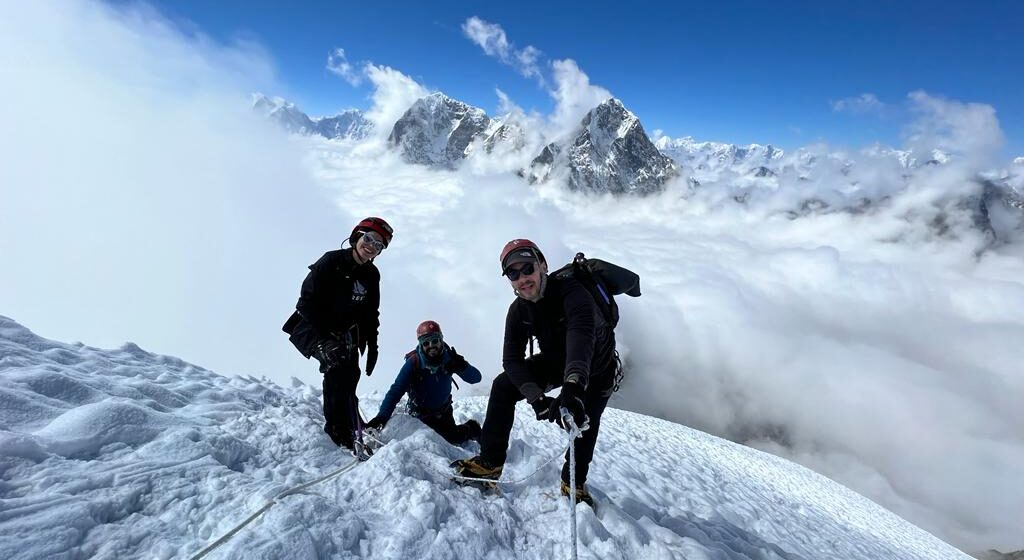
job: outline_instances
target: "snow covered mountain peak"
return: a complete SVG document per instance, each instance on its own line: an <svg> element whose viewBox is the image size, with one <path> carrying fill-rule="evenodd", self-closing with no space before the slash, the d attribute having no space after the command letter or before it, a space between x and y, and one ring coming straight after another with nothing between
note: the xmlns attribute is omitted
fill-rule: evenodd
<svg viewBox="0 0 1024 560"><path fill-rule="evenodd" d="M584 118L583 123L594 134L610 133L614 128L614 138L622 138L627 136L634 127L640 125L639 119L623 105L621 101L615 98L609 98L590 111Z"/></svg>
<svg viewBox="0 0 1024 560"><path fill-rule="evenodd" d="M315 134L316 123L292 103L280 97L269 97L255 92L252 96L252 109L262 116L276 122L290 132L302 134Z"/></svg>
<svg viewBox="0 0 1024 560"><path fill-rule="evenodd" d="M452 484L448 464L477 452L476 444L454 447L409 415L396 414L382 435L390 441L367 462L355 465L322 434L319 391L297 382L287 389L261 379L219 376L175 358L148 353L131 343L112 351L42 339L10 319L0 316L0 498L0 557L12 559L51 557L189 558L269 503L268 509L211 553L210 558L278 558L317 557L421 559L567 557L570 549L568 503L558 495L558 467L567 436L551 423L536 421L529 407L518 408L503 480L513 481L493 496ZM967 556L847 488L788 461L669 422L610 408L603 418L600 449L587 486L599 505L578 507L580 557L619 559L676 558L846 560L855 558L897 560L964 560ZM486 398L455 396L456 419L483 418ZM285 497L274 497L350 465L344 473ZM379 404L375 396L363 396L364 413Z"/></svg>
<svg viewBox="0 0 1024 560"><path fill-rule="evenodd" d="M269 114L276 110L283 108L295 108L294 104L289 102L283 98L276 96L267 96L261 93L253 93L250 97L252 106L254 110L261 112L265 114Z"/></svg>
<svg viewBox="0 0 1024 560"><path fill-rule="evenodd" d="M492 119L481 109L451 98L438 91L416 101L395 124L388 139L389 143L397 148L406 162L448 168L453 168L471 153L475 140L487 138L498 127Z"/></svg>
<svg viewBox="0 0 1024 560"><path fill-rule="evenodd" d="M621 194L649 194L661 191L667 181L677 174L676 165L670 158L661 153L648 137L639 119L616 98L609 98L587 113L569 139L548 144L532 162L525 174L532 183L543 182L553 177L567 175L569 188L590 192Z"/></svg>

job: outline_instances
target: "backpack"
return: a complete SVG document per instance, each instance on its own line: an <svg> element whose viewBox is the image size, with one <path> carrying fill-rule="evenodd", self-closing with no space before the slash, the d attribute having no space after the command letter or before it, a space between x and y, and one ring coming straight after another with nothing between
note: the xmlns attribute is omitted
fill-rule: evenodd
<svg viewBox="0 0 1024 560"><path fill-rule="evenodd" d="M619 310L613 296L623 294L638 298L641 294L639 275L627 269L599 259L587 259L583 253L579 252L575 256L572 262L553 272L552 276L559 278L573 278L584 286L588 290L597 304L603 316L614 330L619 320Z"/></svg>

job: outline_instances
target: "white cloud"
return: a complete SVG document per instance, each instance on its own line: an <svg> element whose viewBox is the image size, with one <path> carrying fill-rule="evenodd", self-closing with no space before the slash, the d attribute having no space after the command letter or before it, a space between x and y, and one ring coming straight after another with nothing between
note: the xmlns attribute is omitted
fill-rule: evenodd
<svg viewBox="0 0 1024 560"><path fill-rule="evenodd" d="M916 91L907 95L917 118L904 130L907 147L927 160L931 158L934 150L939 150L947 154L957 155L976 170L992 163L1002 147L1005 140L993 106L980 103L966 103L930 95L922 91Z"/></svg>
<svg viewBox="0 0 1024 560"><path fill-rule="evenodd" d="M487 22L473 15L462 24L462 30L467 37L483 49L485 53L516 69L522 76L536 78L543 85L543 81L538 64L541 51L529 45L522 49L516 49L513 44L509 41L505 32L500 25Z"/></svg>
<svg viewBox="0 0 1024 560"><path fill-rule="evenodd" d="M495 92L499 99L499 104L497 110L497 115L513 114L511 113L522 114L523 110L518 105L514 103L508 95L496 87Z"/></svg>
<svg viewBox="0 0 1024 560"><path fill-rule="evenodd" d="M367 64L366 69L367 76L375 88L372 95L373 105L366 113L366 117L374 123L375 138L388 137L394 124L416 100L429 95L430 91L408 76L390 67Z"/></svg>
<svg viewBox="0 0 1024 560"><path fill-rule="evenodd" d="M553 135L564 134L576 128L580 123L584 115L598 105L612 96L610 92L602 87L591 84L589 78L572 59L565 59L552 61L553 75L555 88L549 92L556 102L555 110L551 117L551 121L554 128Z"/></svg>
<svg viewBox="0 0 1024 560"><path fill-rule="evenodd" d="M343 78L351 85L355 87L361 85L363 77L348 61L343 48L335 48L328 56L326 66L327 70Z"/></svg>
<svg viewBox="0 0 1024 560"><path fill-rule="evenodd" d="M0 312L55 338L80 340L93 345L114 347L131 340L155 352L170 353L226 374L267 374L280 381L306 372L306 363L282 339L278 329L296 298L306 265L343 238L352 218L330 206L302 163L305 150L247 109L249 91L276 89L271 61L253 45L222 44L178 26L141 4L118 8L95 2L31 2L10 6L0 20L0 51L14 53L0 68L6 99L0 111L0 255Z"/></svg>
<svg viewBox="0 0 1024 560"><path fill-rule="evenodd" d="M874 93L864 93L857 96L851 97L835 101L829 101L834 112L848 112L861 114L870 113L879 113L884 110L885 104L880 101Z"/></svg>
<svg viewBox="0 0 1024 560"><path fill-rule="evenodd" d="M543 128L542 135L550 139L566 134L576 128L586 113L613 95L608 90L591 84L589 78L578 66L573 59L551 61L553 87L547 91L555 101L556 107ZM536 77L541 86L547 86L542 77L539 66L542 52L531 46L517 50L499 25L490 23L474 16L467 19L462 28L465 35L482 48L484 52L515 68L523 75ZM507 100L499 91L502 108Z"/></svg>

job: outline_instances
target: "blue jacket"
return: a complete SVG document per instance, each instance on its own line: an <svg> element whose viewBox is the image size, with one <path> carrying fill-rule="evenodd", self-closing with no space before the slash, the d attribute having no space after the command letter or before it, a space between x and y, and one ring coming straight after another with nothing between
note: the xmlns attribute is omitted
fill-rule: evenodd
<svg viewBox="0 0 1024 560"><path fill-rule="evenodd" d="M410 398L410 409L414 415L425 414L440 410L448 404L451 398L452 380L452 372L470 384L478 383L482 378L480 371L471 365L467 365L461 372L448 371L446 366L451 359L449 346L445 344L439 365L433 368L429 367L421 348L417 347L415 353L410 353L392 386L388 391L380 407L378 415L386 420L390 418L402 396L408 393Z"/></svg>

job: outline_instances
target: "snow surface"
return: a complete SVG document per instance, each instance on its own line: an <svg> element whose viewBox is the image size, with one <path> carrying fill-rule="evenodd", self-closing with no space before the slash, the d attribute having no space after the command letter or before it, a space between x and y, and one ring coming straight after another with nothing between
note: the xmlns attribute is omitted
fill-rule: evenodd
<svg viewBox="0 0 1024 560"><path fill-rule="evenodd" d="M321 432L319 391L296 381L291 388L252 378L226 378L171 357L149 354L131 343L113 351L41 339L9 318L0 319L0 558L188 558L196 554L283 491L351 463ZM589 485L599 509L579 506L580 557L605 558L770 559L920 559L967 558L963 554L849 489L788 461L669 422L610 408L606 414ZM569 556L569 506L557 493L558 469L566 437L554 425L535 421L526 406L519 407L504 479L514 481L492 496L450 483L448 463L476 452L476 443L454 447L407 415L397 415L384 431L389 443L369 460L330 480L278 501L261 517L211 553L209 558L548 558ZM482 397L456 398L456 419L482 418L487 403ZM374 411L380 394L364 399L363 411Z"/></svg>

